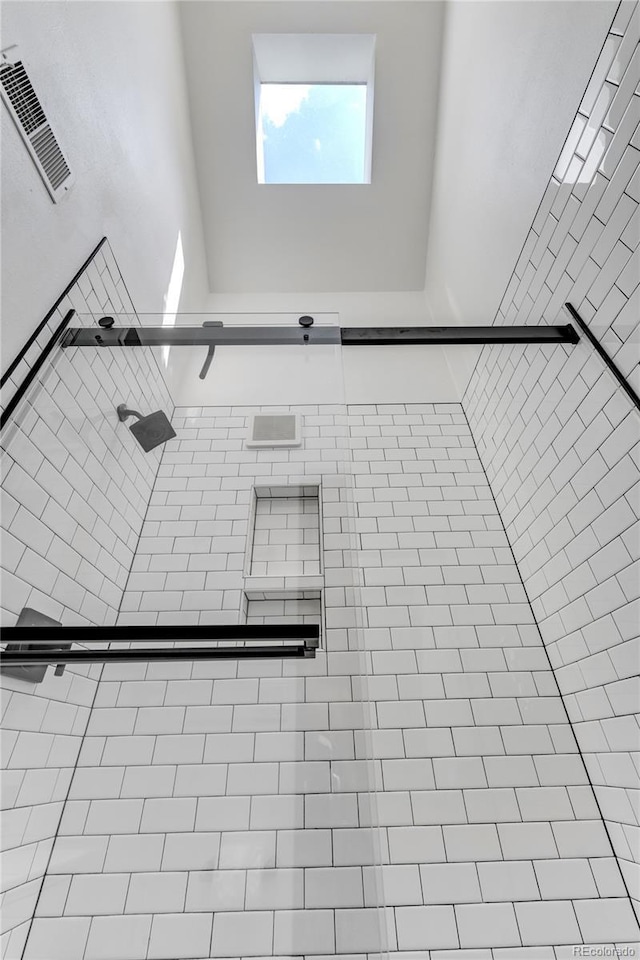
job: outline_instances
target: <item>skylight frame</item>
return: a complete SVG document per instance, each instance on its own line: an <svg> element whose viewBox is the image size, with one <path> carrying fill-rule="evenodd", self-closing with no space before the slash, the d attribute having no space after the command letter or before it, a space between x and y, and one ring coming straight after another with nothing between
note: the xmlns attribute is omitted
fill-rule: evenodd
<svg viewBox="0 0 640 960"><path fill-rule="evenodd" d="M362 181L348 182L347 186L365 186L371 184L373 138L375 34L253 34L252 39L253 52L257 182L262 186L314 185L331 186L346 185L339 183L268 183L265 179L264 156L262 139L261 92L263 84L296 84L313 86L328 85L361 85L366 87L366 98L364 168Z"/></svg>

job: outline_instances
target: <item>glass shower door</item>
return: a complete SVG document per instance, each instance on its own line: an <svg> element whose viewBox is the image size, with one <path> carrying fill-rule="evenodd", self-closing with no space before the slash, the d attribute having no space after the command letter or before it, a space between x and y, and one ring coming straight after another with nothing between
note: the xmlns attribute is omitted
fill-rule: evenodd
<svg viewBox="0 0 640 960"><path fill-rule="evenodd" d="M347 420L338 344L217 345L204 380L199 376L207 356L207 346L102 346L70 347L57 354L50 377L64 402L55 435L67 437L70 420L94 486L86 487L74 467L75 483L89 495L102 482L120 504L92 523L106 580L114 570L113 614L99 606L84 566L71 575L56 569L55 591L61 572L74 583L87 583L83 612L55 608L60 622L139 628L318 625L321 648L310 657L121 663L67 670L61 679L49 668L41 692L83 682L76 747L56 797L60 821L46 849L47 866L33 921L25 915L26 958L171 957L279 956L353 953L354 935L374 952L383 948L376 877L380 855L371 793L377 770L371 759L366 682L367 657L361 646L358 575ZM115 412L121 402L145 418L160 406L177 435L146 453L134 434ZM18 702L39 697L22 680L2 679ZM66 514L77 524L84 515L71 479ZM131 525L125 554L118 541L125 520ZM109 564L118 559L129 561L125 576ZM289 446L287 430L292 422L299 430ZM143 326L162 326L158 318L143 317ZM19 738L20 714L8 715ZM129 325L130 317L115 317L115 326Z"/></svg>

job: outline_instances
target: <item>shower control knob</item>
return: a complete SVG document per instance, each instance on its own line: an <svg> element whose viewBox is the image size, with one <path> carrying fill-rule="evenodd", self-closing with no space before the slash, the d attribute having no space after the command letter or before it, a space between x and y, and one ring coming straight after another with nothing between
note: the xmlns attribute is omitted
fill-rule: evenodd
<svg viewBox="0 0 640 960"><path fill-rule="evenodd" d="M98 325L103 328L108 329L112 328L115 322L114 318L110 316L104 316L98 320Z"/></svg>
<svg viewBox="0 0 640 960"><path fill-rule="evenodd" d="M308 315L304 315L299 318L298 322L303 328L307 328L312 326L314 322L314 318Z"/></svg>

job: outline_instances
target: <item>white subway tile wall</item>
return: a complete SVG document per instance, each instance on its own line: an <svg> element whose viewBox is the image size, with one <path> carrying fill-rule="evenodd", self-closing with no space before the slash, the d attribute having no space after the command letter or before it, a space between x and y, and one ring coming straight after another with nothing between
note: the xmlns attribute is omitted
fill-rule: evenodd
<svg viewBox="0 0 640 960"><path fill-rule="evenodd" d="M464 398L464 406L496 499L619 862L637 909L640 903L638 773L639 633L638 519L640 515L639 479L640 421L638 411L585 339L577 346L485 347ZM637 3L623 3L618 12L503 299L496 324L568 322L569 317L559 312L564 302L571 302L636 392L640 392L638 333L640 314L639 217L640 189L640 49L640 14ZM577 915L586 921L587 907Z"/></svg>
<svg viewBox="0 0 640 960"><path fill-rule="evenodd" d="M617 939L635 943L640 933L527 597L462 408L456 404L349 407L361 569L363 573L362 610L369 679L377 808L383 851L382 882L391 951L420 951L420 957L486 956L553 956L557 945L605 942L615 928ZM379 901L364 866L365 909ZM606 906L597 918L581 905L599 897Z"/></svg>
<svg viewBox="0 0 640 960"><path fill-rule="evenodd" d="M420 960L460 956L527 957L556 956L556 944L606 941L616 916L621 941L632 941L638 932L628 899L461 405L422 405L342 408L304 408L304 445L301 449L246 451L241 443L250 409L177 409L180 436L166 449L130 582L136 608L122 613L119 622L137 622L145 599L145 621L176 622L190 587L169 588L172 574L206 573L203 589L221 597L216 606L187 607L203 623L238 623L252 485L309 473L322 478L326 646L313 661L110 666L104 670L69 801L25 957L52 960L51 944L61 942L61 956L100 957L107 934L111 958L359 955L419 951ZM580 906L604 903L600 914Z"/></svg>
<svg viewBox="0 0 640 960"><path fill-rule="evenodd" d="M80 948L88 959L98 947L108 917L112 956L185 958L343 952L351 928L335 919L353 911L366 927L365 949L378 949L382 941L378 911L365 908L362 866L376 864L376 831L372 824L369 791L377 771L367 759L361 659L357 646L354 583L355 541L349 527L352 500L347 417L344 407L297 407L303 419L303 448L248 450L243 445L253 408L176 409L173 421L180 435L166 446L118 620L119 624L183 622L237 624L243 616L244 568L253 487L321 480L323 509L322 542L327 614L326 648L312 661L233 661L105 667L49 874L57 879L35 921L25 956L35 958L51 948L41 929L94 915ZM319 574L318 497L306 497L311 507L292 513L298 500L257 513L256 529L293 531L293 546L309 546L312 569L291 572ZM305 618L304 601L261 601L265 622L281 620L284 604L297 604L291 615ZM146 935L131 937L128 915L147 920ZM271 527L269 517L293 522Z"/></svg>
<svg viewBox="0 0 640 960"><path fill-rule="evenodd" d="M2 626L14 625L23 606L30 606L67 625L115 623L160 458L160 451L144 454L125 425L118 422L114 407L122 401L145 411L161 406L170 416L174 408L156 360L150 351L82 349L74 348L55 352L3 431L2 548ZM21 956L97 687L100 666L67 668L63 677L54 677L50 667L44 681L37 685L6 676L0 676L3 715L2 746L2 955L8 959ZM31 364L69 308L78 312L71 325L82 325L90 315L125 313L133 324L137 320L108 241L102 247L61 303L30 353ZM31 365L23 360L3 394L5 403ZM70 944L81 927L69 927ZM54 903L62 888L57 887L48 899Z"/></svg>

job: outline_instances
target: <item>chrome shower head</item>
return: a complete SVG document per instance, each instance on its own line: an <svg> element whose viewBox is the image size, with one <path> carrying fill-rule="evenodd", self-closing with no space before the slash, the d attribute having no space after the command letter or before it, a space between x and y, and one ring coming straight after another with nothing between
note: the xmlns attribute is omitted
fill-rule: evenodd
<svg viewBox="0 0 640 960"><path fill-rule="evenodd" d="M117 408L118 418L122 423L131 416L138 417L137 422L131 425L130 430L142 447L144 451L148 452L168 440L176 437L176 433L164 412L158 411L143 417L139 412L128 409L125 404L120 404Z"/></svg>

